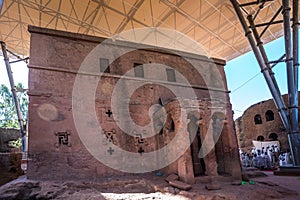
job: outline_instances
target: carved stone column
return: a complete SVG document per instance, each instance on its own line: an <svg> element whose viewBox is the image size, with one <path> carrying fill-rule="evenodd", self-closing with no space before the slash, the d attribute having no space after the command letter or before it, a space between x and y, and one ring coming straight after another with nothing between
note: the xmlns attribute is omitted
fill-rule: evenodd
<svg viewBox="0 0 300 200"><path fill-rule="evenodd" d="M217 169L218 164L217 166L215 151L215 144L213 138L213 131L212 120L210 119L205 120L205 122L203 119L199 121L200 131L200 136L202 143L202 147L201 147L199 155L203 157L206 167L206 174L209 176L218 176Z"/></svg>

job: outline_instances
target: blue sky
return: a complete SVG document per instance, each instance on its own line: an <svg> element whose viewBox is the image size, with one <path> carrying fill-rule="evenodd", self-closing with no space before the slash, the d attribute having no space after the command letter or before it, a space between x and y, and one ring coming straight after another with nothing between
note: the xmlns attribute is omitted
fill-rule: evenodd
<svg viewBox="0 0 300 200"><path fill-rule="evenodd" d="M227 82L229 90L231 91L230 95L230 99L233 106L234 113L234 119L235 119L242 115L245 110L250 106L258 102L272 98L266 83L264 79L253 53L249 51L249 53L234 59L228 62L225 68L227 78ZM270 61L272 60L276 60L284 54L284 48L283 37L265 45L265 48ZM21 82L27 89L28 81L28 68L24 62L20 62L17 64L12 64L12 69L15 81L15 83ZM285 63L281 63L274 67L275 76L277 81L282 95L283 94L287 93L287 84ZM8 79L5 67L3 60L3 57L0 57L0 72L1 76L0 80L0 84L4 83L9 85Z"/></svg>
<svg viewBox="0 0 300 200"><path fill-rule="evenodd" d="M21 61L22 62L19 62L11 64L11 66L15 83L15 84L19 83L19 82L23 84L26 89L28 86L28 70L27 66L25 62ZM1 73L0 80L0 84L5 84L5 85L9 86L9 82L7 73L4 61L2 56L0 56L0 75ZM10 61L12 61L11 59Z"/></svg>
<svg viewBox="0 0 300 200"><path fill-rule="evenodd" d="M227 80L228 87L231 92L230 95L230 99L235 113L233 118L235 119L242 115L245 110L250 106L258 102L272 98L272 97L262 73L260 72L260 68L252 51L244 55L227 62L225 69ZM284 41L282 37L270 43L269 43L264 46L266 50L269 61L278 60L284 53ZM287 94L287 83L286 70L285 63L278 63L273 69L281 94Z"/></svg>

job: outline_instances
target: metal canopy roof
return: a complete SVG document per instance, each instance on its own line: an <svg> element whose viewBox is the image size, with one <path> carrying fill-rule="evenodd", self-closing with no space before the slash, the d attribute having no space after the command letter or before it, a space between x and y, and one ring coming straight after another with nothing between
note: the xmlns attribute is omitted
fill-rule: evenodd
<svg viewBox="0 0 300 200"><path fill-rule="evenodd" d="M174 29L188 36L201 44L211 57L215 57L224 59L228 61L251 50L247 40L230 1L228 0L4 0L0 16L0 40L6 42L8 48L12 51L24 56L29 56L29 45L30 35L27 29L27 25L32 25L66 31L104 37L111 37L116 34L132 29L147 27L156 27L161 28ZM282 5L280 0L267 1L264 7L256 19L256 23L264 23L270 21L278 9ZM274 40L283 35L283 29L282 24L274 24L268 29L263 38L264 43ZM247 8L248 12L256 11L259 5L252 5ZM253 2L253 0L240 0L239 3ZM281 20L283 15L279 15L277 20ZM260 26L259 30L263 30Z"/></svg>

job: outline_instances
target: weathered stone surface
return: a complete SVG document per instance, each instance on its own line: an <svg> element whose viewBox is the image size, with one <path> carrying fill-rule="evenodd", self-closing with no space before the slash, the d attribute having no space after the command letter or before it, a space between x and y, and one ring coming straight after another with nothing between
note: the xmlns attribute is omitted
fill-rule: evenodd
<svg viewBox="0 0 300 200"><path fill-rule="evenodd" d="M242 175L242 180L245 181L249 181L250 179L250 178L246 172L243 172Z"/></svg>
<svg viewBox="0 0 300 200"><path fill-rule="evenodd" d="M190 190L192 187L192 185L179 181L170 181L169 184L174 187L184 190Z"/></svg>
<svg viewBox="0 0 300 200"><path fill-rule="evenodd" d="M9 146L8 143L10 141L16 140L20 138L20 131L16 129L12 129L0 128L0 152L10 152L12 148L12 147Z"/></svg>
<svg viewBox="0 0 300 200"><path fill-rule="evenodd" d="M208 190L217 190L221 189L221 185L216 183L213 183L205 185L205 188Z"/></svg>
<svg viewBox="0 0 300 200"><path fill-rule="evenodd" d="M172 174L168 175L165 179L167 182L177 180L179 180L179 176L175 174Z"/></svg>
<svg viewBox="0 0 300 200"><path fill-rule="evenodd" d="M238 198L237 198L233 195L217 194L216 195L210 196L200 195L192 199L195 200L238 200Z"/></svg>
<svg viewBox="0 0 300 200"><path fill-rule="evenodd" d="M216 175L217 172L231 175L236 178L240 178L241 174L237 148L237 142L233 127L232 110L227 89L223 61L212 60L200 55L195 55L184 53L192 62L188 61L181 56L158 49L152 50L142 45L143 48L133 50L125 45L118 46L118 50L127 52L115 59L113 52L99 53L90 59L86 58L98 44L106 38L91 39L82 35L53 31L49 34L49 29L29 28L31 35L31 61L29 67L29 131L30 135L29 148L28 177L33 179L56 180L66 180L83 179L92 180L107 176L119 176L127 174L115 168L122 166L134 170L141 163L139 167L147 169L155 168L161 163L171 162L161 171L165 174L178 173L181 180L192 184L195 173L205 173L210 176ZM190 139L196 138L193 142L201 141L211 123L214 127L222 125L220 138L209 155L204 156L206 171L197 157L200 149L195 146L189 147L191 143ZM122 124L131 125L131 121L142 127L155 122L155 134L150 130L140 130L136 133L127 133L118 126ZM91 85L79 84L79 89L75 90L76 81L78 77L95 81L96 85L92 93L92 103L87 101L86 97L90 97ZM155 68L154 63L172 67L175 73L176 81L171 83L168 78L166 68ZM121 102L119 107L112 104L115 89L121 79L125 81L116 102ZM109 59L110 73L100 73L100 59ZM137 154L142 161L138 163L134 157L117 154L117 149L112 146ZM167 154L155 154L151 160L146 160L145 154L163 149L167 144L169 148ZM90 150L103 151L100 157L111 161L105 165L92 155ZM96 144L91 148L87 148L82 140L82 135L91 137ZM195 116L194 125L201 118L203 123L199 124L188 130L189 114ZM156 116L158 104L162 104L167 116L164 124L164 117ZM143 64L143 77L136 77L136 64ZM209 88L220 88L225 91L217 92L213 100L210 95ZM121 114L125 109L129 109L129 120ZM74 113L79 110L82 116L79 120L74 118ZM196 98L191 99L188 88L193 89ZM185 144L189 145L180 153L185 155L178 155L178 147L184 148ZM194 138L198 125L202 135ZM86 59L88 68L83 70L81 65ZM180 136L175 144L170 145L176 136ZM195 113L192 107L196 105L199 110ZM181 94L175 94L171 87L176 89ZM191 147L193 151L193 159L198 159L192 162ZM199 170L193 173L193 166ZM224 116L219 115L226 110ZM83 131L79 131L77 127L81 127ZM178 102L183 100L183 106ZM187 86L184 81L188 80ZM74 106L75 101L79 102ZM212 122L212 115L215 121Z"/></svg>
<svg viewBox="0 0 300 200"><path fill-rule="evenodd" d="M175 190L175 194L178 194L181 190L178 188L173 189Z"/></svg>
<svg viewBox="0 0 300 200"><path fill-rule="evenodd" d="M278 184L270 182L261 181L257 181L258 183L270 186L278 186Z"/></svg>
<svg viewBox="0 0 300 200"><path fill-rule="evenodd" d="M249 107L244 113L241 117L235 120L235 124L239 145L243 150L250 153L252 146L252 141L257 139L258 136L263 136L265 141L270 141L269 135L273 133L277 134L281 147L281 151L285 151L289 149L289 146L287 138L287 133L283 125L277 109L274 103L273 98L265 101L259 102ZM266 117L266 113L268 110L272 111L274 115L274 120L267 121ZM260 115L262 122L261 124L255 124L254 119L255 115ZM283 99L287 106L288 99L288 95L282 95Z"/></svg>
<svg viewBox="0 0 300 200"><path fill-rule="evenodd" d="M178 193L178 194L192 199L193 198L197 196L197 194L193 192L190 192L183 190Z"/></svg>
<svg viewBox="0 0 300 200"><path fill-rule="evenodd" d="M170 187L165 187L164 190L164 192L167 192L172 194L176 194L175 189L176 188L172 187L168 186Z"/></svg>
<svg viewBox="0 0 300 200"><path fill-rule="evenodd" d="M180 181L182 181L189 184L193 184L195 183L193 167L192 159L191 157L190 150L187 150L184 155L179 158L178 163L178 174L180 178Z"/></svg>
<svg viewBox="0 0 300 200"><path fill-rule="evenodd" d="M17 176L21 175L24 173L22 169L21 170L21 165L22 153L0 153L0 171L3 175L4 174L8 172L14 173ZM0 176L1 178L1 174Z"/></svg>
<svg viewBox="0 0 300 200"><path fill-rule="evenodd" d="M240 180L236 181L231 182L231 185L237 185L237 186L242 184L242 181Z"/></svg>
<svg viewBox="0 0 300 200"><path fill-rule="evenodd" d="M257 200L272 199L299 199L299 195L296 190L294 191L286 187L292 183L283 184L282 180L279 182L280 186L272 184L267 184L258 182L254 185L250 185L248 184L242 187L232 186L230 184L226 184L222 190L216 191L205 191L205 188L201 185L194 185L193 190L188 191L180 191L178 194L178 189L171 186L165 186L168 184L162 179L158 181L157 177L150 177L146 179L142 178L138 179L126 178L122 177L122 181L119 177L115 179L103 179L99 182L65 181L35 181L29 180L24 176L23 176L5 185L0 186L0 199L64 199L68 200L81 199L110 199L114 200L125 199L158 199L175 200L173 199L184 200L188 199L197 200L226 200L253 199ZM154 185L160 185L163 190L156 190ZM291 181L297 185L295 189L299 188L296 178ZM267 178L266 182L273 181L275 180L271 178Z"/></svg>
<svg viewBox="0 0 300 200"><path fill-rule="evenodd" d="M215 194L212 198L212 200L234 200L235 198L230 197L232 196L218 194L216 196Z"/></svg>
<svg viewBox="0 0 300 200"><path fill-rule="evenodd" d="M264 177L268 176L263 172L261 171L249 171L251 172L247 171L245 172L249 178Z"/></svg>

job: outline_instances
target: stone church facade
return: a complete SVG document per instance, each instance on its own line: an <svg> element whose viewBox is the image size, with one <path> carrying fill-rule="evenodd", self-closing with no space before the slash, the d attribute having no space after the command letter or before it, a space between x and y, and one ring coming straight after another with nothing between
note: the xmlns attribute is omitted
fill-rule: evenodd
<svg viewBox="0 0 300 200"><path fill-rule="evenodd" d="M195 176L207 175L212 177L217 176L223 176L239 179L241 175L237 143L224 70L225 61L217 59L209 59L204 56L180 52L180 56L173 52L139 44L137 49L132 48L132 43L122 42L116 46L122 51L122 55L114 59L110 56L117 54L114 49L108 54L99 53L91 57L91 52L106 39L102 38L33 27L29 27L31 38L29 74L29 148L28 177L34 179L86 179L95 180L102 177L125 175L136 173L161 172L165 174L177 173L180 179L188 183L193 183ZM95 59L93 63L86 63L86 58ZM194 65L200 66L200 76ZM97 84L93 86L85 83L89 81ZM225 87L219 90L220 82ZM191 90L194 96L188 95ZM157 69L153 63L159 64ZM119 86L119 92L115 92ZM215 75L216 71L220 76ZM83 64L86 68L82 69Z"/></svg>

